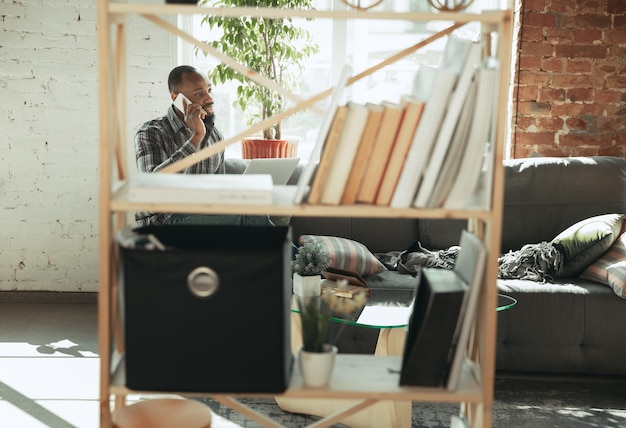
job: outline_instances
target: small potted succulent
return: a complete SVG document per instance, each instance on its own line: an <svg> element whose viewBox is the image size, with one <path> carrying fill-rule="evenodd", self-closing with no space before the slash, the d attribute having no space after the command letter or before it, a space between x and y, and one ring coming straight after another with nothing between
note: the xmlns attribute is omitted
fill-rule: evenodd
<svg viewBox="0 0 626 428"><path fill-rule="evenodd" d="M293 276L293 286L294 294L301 296L319 296L321 289L321 278L322 272L328 268L330 264L330 256L319 243L310 242L306 242L299 247L295 258L292 262Z"/></svg>

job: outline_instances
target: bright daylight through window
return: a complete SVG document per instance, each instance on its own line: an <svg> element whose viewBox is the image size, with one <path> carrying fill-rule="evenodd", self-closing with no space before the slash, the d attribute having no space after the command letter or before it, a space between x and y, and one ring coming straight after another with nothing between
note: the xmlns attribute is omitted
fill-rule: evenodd
<svg viewBox="0 0 626 428"><path fill-rule="evenodd" d="M335 20L319 18L309 21L300 18L300 24L311 32L314 42L319 45L319 53L310 58L304 68L301 87L296 93L303 98L307 98L332 86L345 64L351 64L355 74L375 65L404 49L414 45L437 31L451 24L443 21L423 22L411 22L403 20ZM414 75L421 64L437 65L446 39L441 39L392 64L349 87L346 93L346 99L361 103L386 101L397 102L401 96L410 93ZM240 109L232 106L236 95L236 81L222 85L215 85L213 91L217 123L227 139L247 128ZM321 117L310 110L304 110L283 121L283 137L295 136L301 138L297 156L307 160L314 145ZM218 64L218 60L200 51L196 52L193 46L183 42L178 45L178 63L190 63L205 72ZM373 10L379 11L414 12L430 12L427 0L386 0ZM201 16L182 16L180 24L201 41L211 40L219 36L218 30L209 30L208 26L200 24ZM482 10L506 8L506 0L474 0L467 12L478 13ZM339 0L314 0L314 7L319 10L343 10L347 7ZM454 33L466 38L475 38L479 32L479 25L467 24ZM240 144L234 143L227 148L227 157L241 157ZM327 98L318 104L323 108Z"/></svg>

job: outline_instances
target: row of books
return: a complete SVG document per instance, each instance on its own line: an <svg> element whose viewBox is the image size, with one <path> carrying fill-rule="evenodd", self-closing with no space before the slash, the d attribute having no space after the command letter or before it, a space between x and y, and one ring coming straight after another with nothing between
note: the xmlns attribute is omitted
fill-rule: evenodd
<svg viewBox="0 0 626 428"><path fill-rule="evenodd" d="M325 136L320 153L319 164L311 182L308 195L294 202L329 205L364 203L399 208L411 207L460 209L468 206L483 167L488 142L494 133L494 108L496 97L497 68L493 62L482 60L481 44L465 39L449 37L440 65L436 67L421 66L416 75L412 94L402 97L399 103L361 104L352 102L334 107L332 118L323 131Z"/></svg>

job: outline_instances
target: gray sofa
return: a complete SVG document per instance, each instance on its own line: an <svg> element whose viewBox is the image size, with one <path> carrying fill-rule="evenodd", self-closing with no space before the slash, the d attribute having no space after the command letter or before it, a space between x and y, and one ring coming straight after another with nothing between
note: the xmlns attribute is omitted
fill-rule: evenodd
<svg viewBox="0 0 626 428"><path fill-rule="evenodd" d="M499 291L518 299L515 308L498 313L498 326L496 368L500 370L560 373L614 374L626 375L626 331L626 300L619 297L606 285L576 277L543 283L526 280L510 279L497 281ZM583 219L601 214L626 213L626 159L612 157L592 157L588 158L533 158L505 161L505 193L501 253L517 250L526 244L534 244L551 240L566 228ZM404 250L416 241L429 250L445 249L457 244L466 221L442 220L293 217L291 221L294 239L304 234L340 236L364 243L373 254ZM406 300L417 280L406 274L389 271L366 278L372 290L372 297L384 300ZM344 352L373 352L377 335L374 329L351 328L343 333L338 347ZM241 173L245 167L245 161L228 159L226 172ZM298 169L289 183L296 183L300 169Z"/></svg>

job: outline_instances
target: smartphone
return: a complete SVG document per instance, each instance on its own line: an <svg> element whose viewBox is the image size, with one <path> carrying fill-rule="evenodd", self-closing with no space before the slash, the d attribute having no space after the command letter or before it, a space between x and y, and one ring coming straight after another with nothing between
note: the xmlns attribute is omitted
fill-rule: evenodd
<svg viewBox="0 0 626 428"><path fill-rule="evenodd" d="M184 114L185 112L185 106L183 102L183 100L185 100L188 106L189 105L193 103L186 97L181 93L179 93L174 101L174 105L178 110Z"/></svg>

